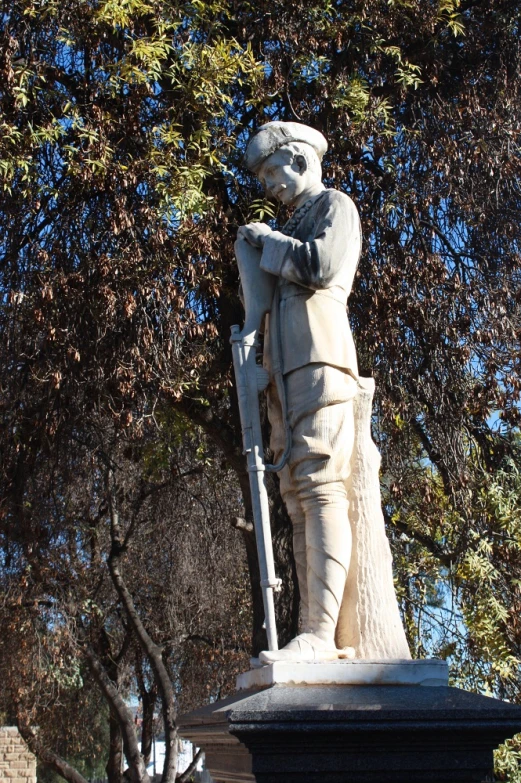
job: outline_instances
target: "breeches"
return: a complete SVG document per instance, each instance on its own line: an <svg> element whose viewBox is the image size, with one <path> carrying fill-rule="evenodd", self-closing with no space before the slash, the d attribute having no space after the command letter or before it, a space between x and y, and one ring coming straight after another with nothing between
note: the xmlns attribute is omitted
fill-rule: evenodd
<svg viewBox="0 0 521 783"><path fill-rule="evenodd" d="M350 462L354 434L352 402L357 390L357 383L350 374L338 368L316 363L298 369L288 374L285 379L289 424L292 431L292 448L288 462L279 475L282 495L286 503L289 495L295 493L301 501L325 491L345 497L345 486L350 474ZM270 385L268 392L268 414L271 426L270 446L274 454L274 460L278 461L284 449L284 427L280 402L274 385Z"/></svg>
<svg viewBox="0 0 521 783"><path fill-rule="evenodd" d="M279 474L281 492L293 525L293 544L302 604L303 625L307 626L309 619L315 632L326 622L335 627L348 568L351 549L351 533L348 518L347 484L350 474L350 465L354 436L353 399L357 390L357 383L346 371L324 364L311 364L287 374L285 378L289 425L292 431L292 446L289 461ZM268 413L272 430L270 443L276 462L284 450L284 430L281 407L274 386L270 386L268 394ZM320 617L311 618L308 614L308 593L314 594L318 591L310 583L316 578L322 584L335 588L321 593Z"/></svg>

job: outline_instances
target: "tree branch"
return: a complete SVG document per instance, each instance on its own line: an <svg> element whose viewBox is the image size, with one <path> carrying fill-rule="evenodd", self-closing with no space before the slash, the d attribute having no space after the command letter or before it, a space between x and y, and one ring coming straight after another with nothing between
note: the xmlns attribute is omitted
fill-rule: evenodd
<svg viewBox="0 0 521 783"><path fill-rule="evenodd" d="M17 724L20 734L31 751L38 759L38 760L57 773L69 783L89 783L79 772L60 756L43 746L33 729L19 716L17 716Z"/></svg>
<svg viewBox="0 0 521 783"><path fill-rule="evenodd" d="M112 710L117 717L120 726L122 730L125 753L129 766L129 773L133 783L151 783L140 751L132 714L116 687L110 679L101 662L91 647L89 645L85 651L85 656L90 669ZM82 783L79 781L73 781L70 783Z"/></svg>
<svg viewBox="0 0 521 783"><path fill-rule="evenodd" d="M388 527L394 527L414 540L435 556L437 560L449 568L452 566L456 559L455 553L448 553L430 537L420 532L410 528L406 523L399 521L392 520L384 509L384 519Z"/></svg>
<svg viewBox="0 0 521 783"><path fill-rule="evenodd" d="M245 464L233 430L229 427L218 417L214 413L211 408L203 406L192 400L184 399L179 404L189 419L203 428L203 429L221 450L232 468L238 473L245 472Z"/></svg>
<svg viewBox="0 0 521 783"><path fill-rule="evenodd" d="M155 643L147 632L135 606L134 601L123 577L121 565L122 545L122 534L117 507L116 492L113 473L110 469L107 476L112 545L108 561L111 577L126 614L143 650L148 657L160 695L162 708L165 736L165 761L162 779L163 783L172 783L175 779L177 763L176 741L177 737L177 728L175 710L175 695L170 677L162 658L161 649Z"/></svg>
<svg viewBox="0 0 521 783"><path fill-rule="evenodd" d="M199 749L195 755L193 760L188 767L183 773L177 775L176 779L176 783L187 783L194 772L195 772L197 765L203 754L203 750Z"/></svg>

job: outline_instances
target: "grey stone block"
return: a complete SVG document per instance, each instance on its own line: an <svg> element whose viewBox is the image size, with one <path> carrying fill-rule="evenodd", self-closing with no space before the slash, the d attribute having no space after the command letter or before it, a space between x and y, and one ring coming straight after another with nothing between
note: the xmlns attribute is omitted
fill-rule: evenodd
<svg viewBox="0 0 521 783"><path fill-rule="evenodd" d="M180 717L181 735L205 750L207 767L217 783L457 783L480 783L492 772L494 748L521 729L521 707L449 687L426 688L415 686L308 686L296 687L276 685L264 690L243 692Z"/></svg>

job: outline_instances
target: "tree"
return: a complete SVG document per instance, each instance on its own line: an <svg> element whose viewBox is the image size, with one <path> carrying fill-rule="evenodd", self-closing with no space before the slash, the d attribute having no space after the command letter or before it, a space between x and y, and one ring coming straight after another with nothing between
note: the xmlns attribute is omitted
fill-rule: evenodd
<svg viewBox="0 0 521 783"><path fill-rule="evenodd" d="M171 473L156 486L150 477L146 452L141 459L136 491L125 506L125 488L134 472L122 453L136 441L145 452L160 413L158 406L179 398L184 384L197 389L197 368L209 362L216 326L200 317L201 291L217 294L214 278L203 263L186 263L200 237L195 222L210 201L200 186L214 160L208 122L227 140L217 118L224 117L230 86L242 75L258 70L252 56L212 27L217 7L172 6L161 14L147 3L47 4L43 10L23 1L6 9L3 18L3 185L3 324L12 335L3 345L2 363L14 382L5 389L3 513L7 595L30 593L34 611L20 631L28 653L9 680L20 726L43 760L71 780L79 780L74 770L44 745L57 740L52 718L38 737L30 737L30 720L51 702L59 712L90 672L111 708L109 773L118 781L122 740L133 779L147 780L131 715L122 698L130 686L129 656L136 656L138 679L152 699L159 692L168 747L165 781L175 777L176 695L172 687L172 647L183 664L178 633L166 644L164 622L151 635L136 608L137 573L130 590L123 570L131 539L151 505L176 482ZM222 621L220 634L207 642L211 654L215 644L228 654L222 635L230 624ZM44 641L50 652L33 667L31 655ZM157 613L159 596L146 585ZM76 680L67 679L67 666L74 667ZM51 692L35 698L43 683ZM227 544L226 551L232 558L237 548ZM112 582L107 584L106 555ZM126 466L120 473L115 456ZM129 516L122 521L121 503Z"/></svg>
<svg viewBox="0 0 521 783"><path fill-rule="evenodd" d="M133 778L145 779L146 747L141 761L134 718L125 699L134 690L143 705L143 745L151 735L151 722L157 707L162 709L162 726L172 750L170 771L166 767L163 780L173 780L176 772L176 713L178 705L226 693L235 676L248 662L250 611L239 541L229 541L229 521L238 511L217 481L216 464L222 481L221 461L202 445L200 433L188 444L185 430L181 444L171 422L163 441L158 430L146 441L121 443L107 425L99 449L112 456L109 470L80 445L76 452L55 450L51 462L29 477L24 503L31 508L31 518L18 528L18 537L3 542L11 560L3 575L2 638L3 700L41 760L71 780L81 783L76 772L65 765L93 747L86 742L100 721L100 696L107 702L101 715L107 720L110 707L110 743L96 752L108 753L107 773L111 782L121 780L122 745ZM40 727L36 736L30 727L35 725Z"/></svg>
<svg viewBox="0 0 521 783"><path fill-rule="evenodd" d="M130 511L135 494L125 494L133 476L146 476L155 421L160 420L161 440L174 419L219 450L235 477L228 502L234 516L244 544L252 592L253 652L263 647L262 612L248 493L230 371L229 327L241 319L232 244L236 227L255 215L272 214L253 178L240 168L241 150L250 131L268 118L297 119L319 127L331 143L324 172L327 184L350 192L361 211L365 244L350 312L363 374L374 374L378 391L374 428L383 458L384 499L402 601L413 649L439 651L453 660L455 673L468 684L518 698L514 679L519 667L519 536L512 469L518 449L519 384L519 18L508 0L297 2L166 2L159 7L143 0L71 3L18 0L5 6L2 21L1 253L2 528L7 594L15 577L19 595L28 588L66 606L67 580L57 558L43 575L41 561L50 541L74 540L76 528L51 515L52 503L61 504L71 472L92 471L84 495L96 500L107 553L110 544L108 480L117 477L116 500ZM283 640L291 635L297 620L287 522L274 482L272 496L279 571L286 585L278 606ZM151 640L162 636L144 604L136 609ZM141 573L121 561L134 603ZM115 602L115 554L111 584L101 562L107 604ZM105 666L123 648L125 626L121 623ZM508 524L501 522L498 495L509 496ZM130 618L121 587L113 611ZM60 575L45 592L39 586L55 571ZM53 461L60 448L76 457ZM186 661L181 667L189 678L194 666ZM139 457L120 459L128 447ZM46 509L35 506L35 498L46 498ZM133 515L123 511L126 532ZM230 528L228 546L239 545Z"/></svg>

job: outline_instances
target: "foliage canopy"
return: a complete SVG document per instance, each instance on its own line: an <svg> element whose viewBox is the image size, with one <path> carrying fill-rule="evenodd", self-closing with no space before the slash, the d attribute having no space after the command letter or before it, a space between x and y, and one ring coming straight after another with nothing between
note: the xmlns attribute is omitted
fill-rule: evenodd
<svg viewBox="0 0 521 783"><path fill-rule="evenodd" d="M268 119L296 119L319 127L330 141L324 169L325 183L350 193L360 210L366 243L349 309L363 373L375 375L379 398L373 427L383 456L382 486L400 596L414 652L436 652L451 659L456 682L519 700L521 547L519 458L520 332L520 12L511 0L274 0L192 0L10 0L0 16L0 352L2 623L28 662L35 650L50 645L27 686L28 670L6 671L23 718L26 703L64 705L79 692L95 701L100 692L83 684L89 653L122 693L141 677L143 701L159 699L153 661L131 619L129 599L178 683L196 682L193 660L212 668L211 656L222 655L232 671L246 655L245 630L252 621L255 650L262 644L260 599L227 338L231 324L241 321L232 241L237 227L254 216L283 220L239 162L250 131ZM282 636L290 634L296 619L287 519L273 486L273 512L281 569L287 585L280 602ZM203 620L214 631L200 644L196 602L187 598L189 588L203 601L188 562L214 593ZM233 570L232 561L248 565L253 601L246 600L243 566ZM221 563L231 575L228 589L219 568L205 570L205 557ZM200 526L201 540L182 537L185 524ZM223 605L236 605L237 622L224 623ZM112 749L122 725L112 706ZM513 755L498 768L515 779ZM42 738L52 745L57 735L42 722ZM199 496L193 513L182 492ZM146 546L151 537L170 543L163 548ZM240 537L227 523L237 514ZM63 638L45 637L50 624Z"/></svg>

